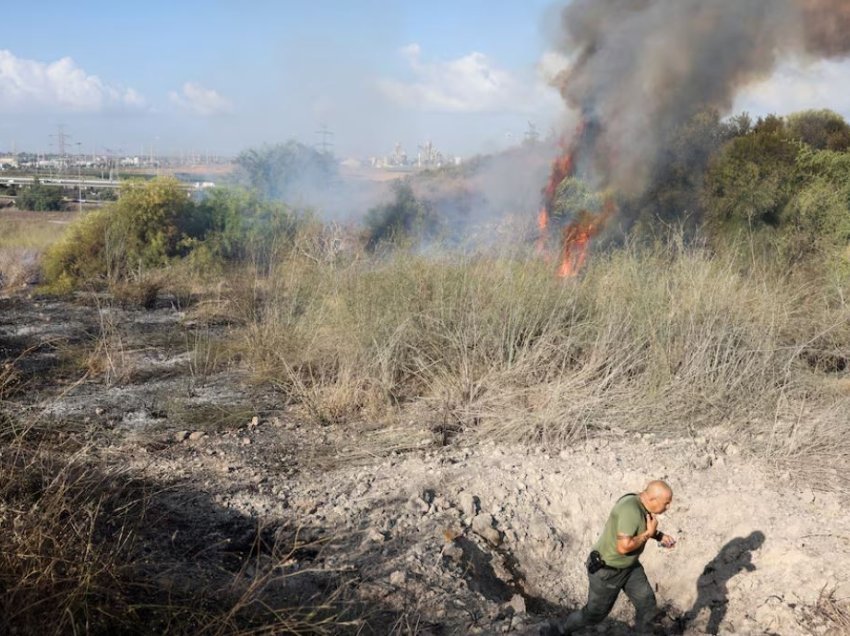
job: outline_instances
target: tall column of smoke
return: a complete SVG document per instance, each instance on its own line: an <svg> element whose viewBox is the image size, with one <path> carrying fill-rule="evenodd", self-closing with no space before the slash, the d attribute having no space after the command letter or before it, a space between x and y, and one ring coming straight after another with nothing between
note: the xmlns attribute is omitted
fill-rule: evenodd
<svg viewBox="0 0 850 636"><path fill-rule="evenodd" d="M599 127L585 151L600 185L610 186L625 194L639 194L646 186L658 162L660 146L668 133L702 110L715 109L722 113L731 109L735 95L743 86L768 77L782 58L794 56L816 59L841 57L850 53L850 0L574 0L562 12L563 38L562 47L572 61L570 67L556 78L556 84L568 104Z"/></svg>

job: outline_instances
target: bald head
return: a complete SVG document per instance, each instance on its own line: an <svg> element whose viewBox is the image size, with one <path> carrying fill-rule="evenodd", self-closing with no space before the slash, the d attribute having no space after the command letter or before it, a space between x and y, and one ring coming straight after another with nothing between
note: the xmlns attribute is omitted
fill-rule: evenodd
<svg viewBox="0 0 850 636"><path fill-rule="evenodd" d="M640 495L641 502L648 511L654 514L659 514L665 512L669 506L672 500L672 489L666 482L659 480L654 480L649 482L644 490Z"/></svg>

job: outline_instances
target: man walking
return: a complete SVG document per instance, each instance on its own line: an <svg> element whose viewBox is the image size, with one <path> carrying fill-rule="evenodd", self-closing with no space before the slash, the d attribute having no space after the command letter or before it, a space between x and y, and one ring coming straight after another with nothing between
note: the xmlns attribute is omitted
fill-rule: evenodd
<svg viewBox="0 0 850 636"><path fill-rule="evenodd" d="M673 537L659 531L656 515L666 511L672 500L672 490L665 482L656 480L649 483L641 493L625 495L616 502L587 562L589 581L589 590L587 603L582 609L572 613L557 632L563 634L569 634L582 628L600 623L610 612L622 589L636 608L636 629L639 633L647 630L657 611L656 599L639 559L647 542L652 538L665 547L672 548L676 542Z"/></svg>

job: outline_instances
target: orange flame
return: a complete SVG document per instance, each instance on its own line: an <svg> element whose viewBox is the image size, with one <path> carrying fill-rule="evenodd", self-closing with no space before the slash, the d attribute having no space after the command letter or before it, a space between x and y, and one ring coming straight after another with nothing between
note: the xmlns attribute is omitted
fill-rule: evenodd
<svg viewBox="0 0 850 636"><path fill-rule="evenodd" d="M545 206L540 208L537 221L539 232L536 247L537 254L543 254L545 250L546 240L548 234L547 230L549 222L549 217L548 212Z"/></svg>
<svg viewBox="0 0 850 636"><path fill-rule="evenodd" d="M586 262L591 239L598 234L615 211L615 205L612 199L607 199L600 214L592 214L586 211L580 212L575 219L563 228L561 238L561 255L558 276L563 278L576 276ZM581 139L585 132L586 122L582 121L577 127L570 144L562 142L563 153L553 161L548 182L542 192L544 201L538 215L538 226L537 253L544 253L546 245L551 213L559 187L564 180L575 173L574 157Z"/></svg>
<svg viewBox="0 0 850 636"><path fill-rule="evenodd" d="M538 216L538 227L541 232L545 231L547 229L549 220L548 216L548 212L545 206L540 209Z"/></svg>
<svg viewBox="0 0 850 636"><path fill-rule="evenodd" d="M539 233L537 241L537 253L545 253L548 235L549 215L559 186L562 181L573 173L573 153L563 142L564 153L553 160L549 179L542 193L544 200L543 204L538 214L538 225Z"/></svg>
<svg viewBox="0 0 850 636"><path fill-rule="evenodd" d="M562 244L561 261L558 272L558 277L565 278L576 276L587 260L589 246L591 239L599 233L609 218L617 211L613 200L609 198L605 202L602 212L594 215L585 211L581 212L576 219L563 228L562 235Z"/></svg>

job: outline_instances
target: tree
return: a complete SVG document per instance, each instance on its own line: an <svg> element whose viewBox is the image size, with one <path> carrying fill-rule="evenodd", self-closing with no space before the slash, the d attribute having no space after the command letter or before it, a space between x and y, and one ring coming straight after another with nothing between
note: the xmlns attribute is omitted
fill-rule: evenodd
<svg viewBox="0 0 850 636"><path fill-rule="evenodd" d="M62 192L60 187L56 186L51 186L41 183L38 179L34 179L32 185L22 190L16 200L16 206L20 209L24 210L43 211L56 211L62 209Z"/></svg>
<svg viewBox="0 0 850 636"><path fill-rule="evenodd" d="M216 188L198 204L198 216L202 219L205 230L204 242L213 255L226 260L236 260L252 256L267 257L280 240L292 241L303 220L282 202L264 200L257 192L240 188Z"/></svg>
<svg viewBox="0 0 850 636"><path fill-rule="evenodd" d="M649 185L642 194L629 200L620 201L622 217L633 222L635 232L651 235L660 227L658 221L680 223L691 232L703 221L704 203L701 195L707 168L712 158L727 141L739 134L746 134L752 128L752 121L746 113L725 121L721 120L719 113L713 110L707 110L696 114L669 132L661 145L657 163Z"/></svg>
<svg viewBox="0 0 850 636"><path fill-rule="evenodd" d="M846 151L850 145L850 126L842 116L830 110L809 110L793 114L787 117L787 128L790 136L803 142L817 150L825 150Z"/></svg>
<svg viewBox="0 0 850 636"><path fill-rule="evenodd" d="M332 157L295 141L291 140L286 143L243 151L235 160L240 169L239 182L253 189L266 198L296 203L309 194L322 191L337 177L337 166Z"/></svg>
<svg viewBox="0 0 850 636"><path fill-rule="evenodd" d="M820 151L804 148L798 155L799 188L783 212L781 220L781 237L785 255L792 261L799 261L815 256L830 258L843 253L850 244L850 154L826 150Z"/></svg>
<svg viewBox="0 0 850 636"><path fill-rule="evenodd" d="M758 230L766 226L775 227L779 224L782 211L793 196L796 185L796 162L799 146L787 133L782 119L774 116L759 119L751 133L732 139L710 163L703 191L706 224L712 234L718 236L736 232L743 228Z"/></svg>
<svg viewBox="0 0 850 636"><path fill-rule="evenodd" d="M159 178L146 182L131 182L122 186L120 199L84 216L72 225L65 237L48 251L43 262L47 281L69 288L81 282L98 279L123 280L147 269L166 265L172 258L186 255L194 246L193 241L203 237L206 227L195 206L177 180L172 178Z"/></svg>
<svg viewBox="0 0 850 636"><path fill-rule="evenodd" d="M372 250L382 243L414 238L424 239L437 237L440 227L439 219L430 205L417 199L410 184L405 181L395 181L392 186L394 197L394 201L370 209L365 218L367 248Z"/></svg>

